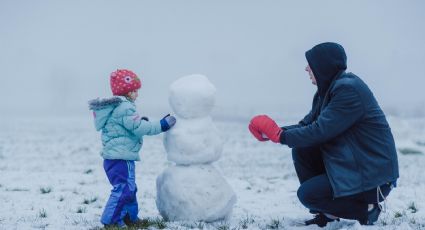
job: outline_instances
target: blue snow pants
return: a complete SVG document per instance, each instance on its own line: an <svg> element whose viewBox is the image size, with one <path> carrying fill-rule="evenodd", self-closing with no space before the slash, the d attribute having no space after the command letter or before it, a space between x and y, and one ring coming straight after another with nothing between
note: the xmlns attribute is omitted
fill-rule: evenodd
<svg viewBox="0 0 425 230"><path fill-rule="evenodd" d="M296 172L301 185L298 190L297 194L300 201L306 208L310 209L310 213L324 213L333 215L341 218L362 221L366 220L367 216L368 204L371 204L383 201L382 195L377 196L377 189L374 189L349 196L334 198L331 185L327 176L320 150L316 148L294 148L292 151L292 155ZM392 184L384 184L380 186L382 194L385 198L389 194L392 188Z"/></svg>
<svg viewBox="0 0 425 230"><path fill-rule="evenodd" d="M103 166L109 181L113 188L110 195L101 218L101 223L106 225L115 224L123 227L124 223L123 219L127 214L131 221L136 221L138 218L138 205L136 197L137 187L135 183L135 161L117 160L106 160L105 158Z"/></svg>

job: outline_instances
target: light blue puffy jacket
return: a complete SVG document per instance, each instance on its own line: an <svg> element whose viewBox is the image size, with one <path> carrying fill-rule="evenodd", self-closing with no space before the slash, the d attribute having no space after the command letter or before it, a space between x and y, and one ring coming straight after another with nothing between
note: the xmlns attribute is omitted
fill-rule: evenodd
<svg viewBox="0 0 425 230"><path fill-rule="evenodd" d="M142 120L136 110L135 104L124 97L120 96L116 96L108 99L96 99L89 102L89 106L90 110L93 110L93 114L95 121L95 126L97 131L102 131L101 137L103 146L101 153L101 156L105 159L115 159L141 161L140 160L139 152L143 144L143 135L156 135L162 132L160 121L153 122Z"/></svg>

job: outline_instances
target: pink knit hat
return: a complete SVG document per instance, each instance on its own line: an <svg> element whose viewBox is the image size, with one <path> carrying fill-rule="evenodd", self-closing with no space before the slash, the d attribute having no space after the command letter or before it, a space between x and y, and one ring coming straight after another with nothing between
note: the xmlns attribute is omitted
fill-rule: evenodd
<svg viewBox="0 0 425 230"><path fill-rule="evenodd" d="M135 73L129 70L123 69L119 69L111 73L110 78L110 84L113 95L118 96L124 96L130 92L141 88L141 82L140 80Z"/></svg>

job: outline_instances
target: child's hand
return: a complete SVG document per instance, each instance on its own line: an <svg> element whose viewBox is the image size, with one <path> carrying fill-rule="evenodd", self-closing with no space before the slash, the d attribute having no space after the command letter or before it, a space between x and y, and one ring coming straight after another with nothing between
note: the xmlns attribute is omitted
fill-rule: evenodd
<svg viewBox="0 0 425 230"><path fill-rule="evenodd" d="M170 116L170 114L167 115L163 118L160 120L161 126L162 131L165 132L169 130L170 128L174 126L176 122L176 118L174 116Z"/></svg>

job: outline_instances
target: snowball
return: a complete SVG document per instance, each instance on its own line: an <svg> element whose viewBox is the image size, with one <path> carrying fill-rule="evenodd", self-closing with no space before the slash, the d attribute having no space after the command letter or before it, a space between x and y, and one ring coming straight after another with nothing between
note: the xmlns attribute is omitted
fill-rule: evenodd
<svg viewBox="0 0 425 230"><path fill-rule="evenodd" d="M233 207L236 202L236 196L231 187L213 166L209 165L197 165L188 167L184 166L172 166L162 173L157 179L157 195L156 204L160 213L164 219L174 221L201 221L212 222L218 220L226 219L231 214Z"/></svg>
<svg viewBox="0 0 425 230"><path fill-rule="evenodd" d="M164 146L168 156L168 160L180 165L199 164L204 164L216 161L220 158L223 148L223 142L215 125L210 117L204 117L206 118L188 119L179 118L174 127L164 135Z"/></svg>
<svg viewBox="0 0 425 230"><path fill-rule="evenodd" d="M169 101L171 106L176 114L184 118L197 118L207 116L211 113L215 103L215 94L216 90L213 84L205 76L196 74L183 77L177 80L170 86L169 95Z"/></svg>

